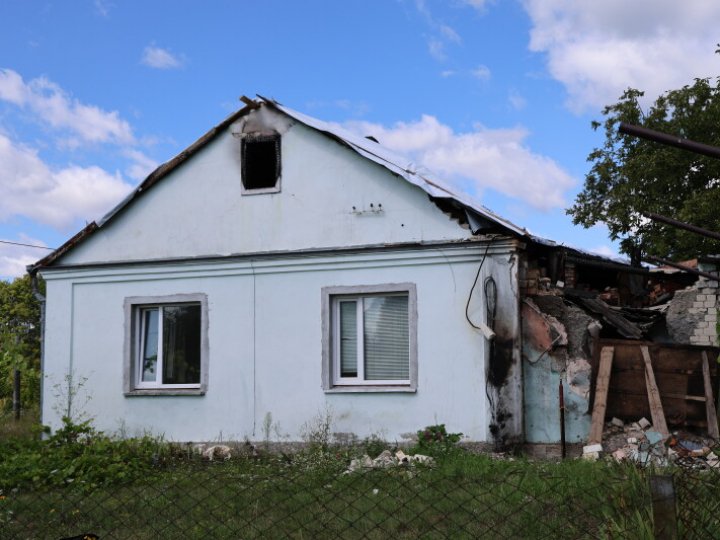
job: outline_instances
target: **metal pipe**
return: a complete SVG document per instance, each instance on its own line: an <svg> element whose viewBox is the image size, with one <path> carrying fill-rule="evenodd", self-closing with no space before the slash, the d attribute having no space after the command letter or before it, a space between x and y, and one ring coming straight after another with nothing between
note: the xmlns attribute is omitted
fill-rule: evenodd
<svg viewBox="0 0 720 540"><path fill-rule="evenodd" d="M561 456L564 460L566 457L566 444L565 421L565 413L564 394L562 378L563 374L561 373L559 384L559 399L560 421L560 428L561 450Z"/></svg>
<svg viewBox="0 0 720 540"><path fill-rule="evenodd" d="M720 233L712 231L690 224L679 221L673 218L667 217L662 215L649 212L641 212L643 216L654 221L659 221L675 227L683 229L703 236L717 240L720 240Z"/></svg>
<svg viewBox="0 0 720 540"><path fill-rule="evenodd" d="M619 126L619 132L624 134L638 137L699 154L715 158L720 158L720 148L664 133L647 128L631 124L621 122Z"/></svg>
<svg viewBox="0 0 720 540"><path fill-rule="evenodd" d="M21 373L19 369L15 367L14 371L13 392L13 408L14 418L16 421L20 419L21 405Z"/></svg>
<svg viewBox="0 0 720 540"><path fill-rule="evenodd" d="M46 298L40 291L37 272L31 274L31 286L32 292L40 307L40 365L41 381L42 381L45 376L45 342L46 320ZM41 382L39 398L40 422L42 425L43 419L44 391L42 382Z"/></svg>
<svg viewBox="0 0 720 540"><path fill-rule="evenodd" d="M698 276L704 277L708 279L720 282L720 276L698 270L664 259L648 255L643 256L644 261L673 267Z"/></svg>

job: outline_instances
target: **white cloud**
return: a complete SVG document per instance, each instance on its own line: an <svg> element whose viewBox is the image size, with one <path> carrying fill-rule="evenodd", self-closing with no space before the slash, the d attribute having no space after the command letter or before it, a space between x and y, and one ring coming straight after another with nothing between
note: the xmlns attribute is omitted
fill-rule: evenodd
<svg viewBox="0 0 720 540"><path fill-rule="evenodd" d="M0 201L0 215L4 219L9 219L14 216L24 216L30 219L62 229L70 228L77 219L92 220L101 216L121 200L132 187L123 181L119 174L111 174L97 166L83 167L72 165L53 170L40 159L34 149L14 143L7 136L0 134L0 162L3 166L0 170L0 193L4 194Z"/></svg>
<svg viewBox="0 0 720 540"><path fill-rule="evenodd" d="M675 0L605 0L601 2L579 2L575 0L525 0L524 4L533 24L530 41L530 50L546 53L550 74L567 87L569 108L579 112L589 109L597 110L614 102L628 86L644 90L649 101L663 92L692 82L693 78L716 76L720 59L713 53L718 40L717 23L720 18L720 2L697 0L682 2Z"/></svg>
<svg viewBox="0 0 720 540"><path fill-rule="evenodd" d="M458 33L452 28L450 26L443 24L439 25L439 30L443 37L452 42L458 44L462 42L462 40Z"/></svg>
<svg viewBox="0 0 720 540"><path fill-rule="evenodd" d="M427 38L428 50L431 56L438 61L443 61L447 60L446 47L449 44L459 45L463 42L461 36L450 26L435 18L435 17L424 0L415 0L415 7L419 14L424 18L427 25L432 30L432 35Z"/></svg>
<svg viewBox="0 0 720 540"><path fill-rule="evenodd" d="M420 120L408 123L400 122L388 127L366 122L349 122L345 127L361 135L373 135L385 146L406 155L450 181L461 184L469 181L479 194L483 189L490 189L525 202L542 211L565 206L565 192L575 185L574 179L555 162L547 157L533 153L523 143L528 133L523 129L488 129L478 124L472 132L456 133L451 127L441 124L434 116L424 115Z"/></svg>
<svg viewBox="0 0 720 540"><path fill-rule="evenodd" d="M154 45L150 45L145 48L141 59L141 63L149 67L160 69L176 69L182 67L183 63L181 58L173 54L168 50Z"/></svg>
<svg viewBox="0 0 720 540"><path fill-rule="evenodd" d="M476 78L480 80L489 80L491 77L491 71L487 66L483 65L479 65L479 66L472 70L471 71L471 75Z"/></svg>
<svg viewBox="0 0 720 540"><path fill-rule="evenodd" d="M428 41L428 49L431 56L438 61L444 61L447 57L445 53L445 47L444 43L440 40L435 38L430 38Z"/></svg>
<svg viewBox="0 0 720 540"><path fill-rule="evenodd" d="M146 178L152 171L156 169L159 164L140 151L135 149L127 149L122 153L132 161L125 172L131 178L137 181L140 181Z"/></svg>
<svg viewBox="0 0 720 540"><path fill-rule="evenodd" d="M29 110L50 126L59 130L66 130L74 135L67 139L71 147L82 143L104 143L131 144L135 143L130 124L121 118L117 111L105 111L96 106L83 104L72 98L56 84L41 76L26 83L18 73L9 69L0 69L0 99Z"/></svg>
<svg viewBox="0 0 720 540"><path fill-rule="evenodd" d="M34 263L49 253L51 251L26 246L0 243L0 279L10 279L21 276L25 274L27 265ZM17 243L40 246L45 246L45 243L21 233L15 238L3 238L3 240L10 240Z"/></svg>
<svg viewBox="0 0 720 540"><path fill-rule="evenodd" d="M515 90L511 90L508 96L508 100L513 109L517 110L521 110L525 108L527 104L527 100Z"/></svg>
<svg viewBox="0 0 720 540"><path fill-rule="evenodd" d="M468 5L472 7L481 12L483 12L488 4L494 0L463 0L463 3Z"/></svg>
<svg viewBox="0 0 720 540"><path fill-rule="evenodd" d="M94 5L97 13L103 17L108 17L111 8L115 7L113 3L108 0L95 0Z"/></svg>

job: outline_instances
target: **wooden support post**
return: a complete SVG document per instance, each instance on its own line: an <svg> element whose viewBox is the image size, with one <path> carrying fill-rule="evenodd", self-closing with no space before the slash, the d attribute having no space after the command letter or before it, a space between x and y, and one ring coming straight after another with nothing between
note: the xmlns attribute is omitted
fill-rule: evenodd
<svg viewBox="0 0 720 540"><path fill-rule="evenodd" d="M653 511L654 535L655 539L662 540L674 540L678 538L677 516L676 509L676 500L672 475L652 475L650 478L650 487Z"/></svg>
<svg viewBox="0 0 720 540"><path fill-rule="evenodd" d="M607 398L611 371L614 354L614 347L603 347L601 351L601 355L596 384L595 399L593 408L590 433L588 441L589 444L597 444L601 443L605 416L607 405Z"/></svg>
<svg viewBox="0 0 720 540"><path fill-rule="evenodd" d="M709 366L709 359L706 351L702 351L702 366L704 385L706 411L708 427L708 433L710 437L716 440L720 438L720 434L718 430L718 425L717 414L715 408Z"/></svg>
<svg viewBox="0 0 720 540"><path fill-rule="evenodd" d="M641 349L645 366L645 375L648 398L653 424L653 429L665 437L669 437L669 432L667 426L661 401L653 370L649 351L647 346L642 346Z"/></svg>

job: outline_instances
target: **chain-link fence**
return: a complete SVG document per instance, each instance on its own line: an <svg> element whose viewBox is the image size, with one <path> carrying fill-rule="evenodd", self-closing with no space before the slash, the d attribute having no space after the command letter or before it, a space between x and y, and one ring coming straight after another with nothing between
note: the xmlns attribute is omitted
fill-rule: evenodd
<svg viewBox="0 0 720 540"><path fill-rule="evenodd" d="M193 459L159 464L141 478L124 482L111 479L98 485L76 483L69 477L62 488L4 490L0 496L0 539L54 539L92 533L102 539L209 538L426 538L430 539L497 538L653 538L657 533L653 505L657 498L649 481L657 472L628 464L573 462L557 463L498 460L465 454L438 460L434 466L406 465L348 471L345 458L329 454L305 454L301 456L247 457L210 462ZM673 468L674 494L669 504L677 506L676 529L680 538L720 538L720 469L701 470Z"/></svg>

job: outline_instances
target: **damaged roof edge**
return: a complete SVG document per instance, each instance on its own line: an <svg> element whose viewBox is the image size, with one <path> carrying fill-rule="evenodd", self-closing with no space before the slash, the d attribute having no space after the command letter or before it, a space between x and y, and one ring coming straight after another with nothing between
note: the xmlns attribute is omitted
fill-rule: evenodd
<svg viewBox="0 0 720 540"><path fill-rule="evenodd" d="M50 254L33 264L27 266L26 271L33 276L40 268L50 265L88 237L118 214L134 200L174 170L209 143L218 135L239 118L256 108L257 104L247 104L246 106L231 114L224 120L212 128L189 146L168 161L160 165L153 171L117 205L100 219L92 222Z"/></svg>
<svg viewBox="0 0 720 540"><path fill-rule="evenodd" d="M276 101L258 95L259 101L255 101L243 96L240 100L246 105L230 115L170 160L160 165L152 172L122 201L98 221L90 223L78 233L50 254L33 264L27 266L27 270L32 276L41 268L51 265L122 212L138 197L143 194L222 133L234 122L243 116L263 105L270 107L306 126L320 132L367 159L374 162L426 192L432 201L444 200L463 211L473 234L481 234L496 226L502 230L521 237L541 245L574 251L579 251L533 235L523 228L499 216L478 202L463 194L454 192L451 188L438 181L429 179L417 172L413 164L382 146L367 139L354 135L339 127L308 116L283 106ZM607 259L606 257L594 255L600 259Z"/></svg>
<svg viewBox="0 0 720 540"><path fill-rule="evenodd" d="M356 152L360 155L382 166L397 176L422 189L434 199L448 199L457 203L464 209L476 214L480 217L494 222L503 228L517 235L529 237L528 231L501 217L482 205L463 194L458 193L439 181L430 179L418 173L410 163L381 145L363 137L359 137L336 126L308 116L302 113L281 105L275 101L258 96L269 106L305 125L322 133Z"/></svg>
<svg viewBox="0 0 720 540"><path fill-rule="evenodd" d="M63 255L99 228L95 221L88 224L80 231L58 248L46 256L35 263L26 267L27 271L30 275L34 275L40 268L50 264Z"/></svg>

